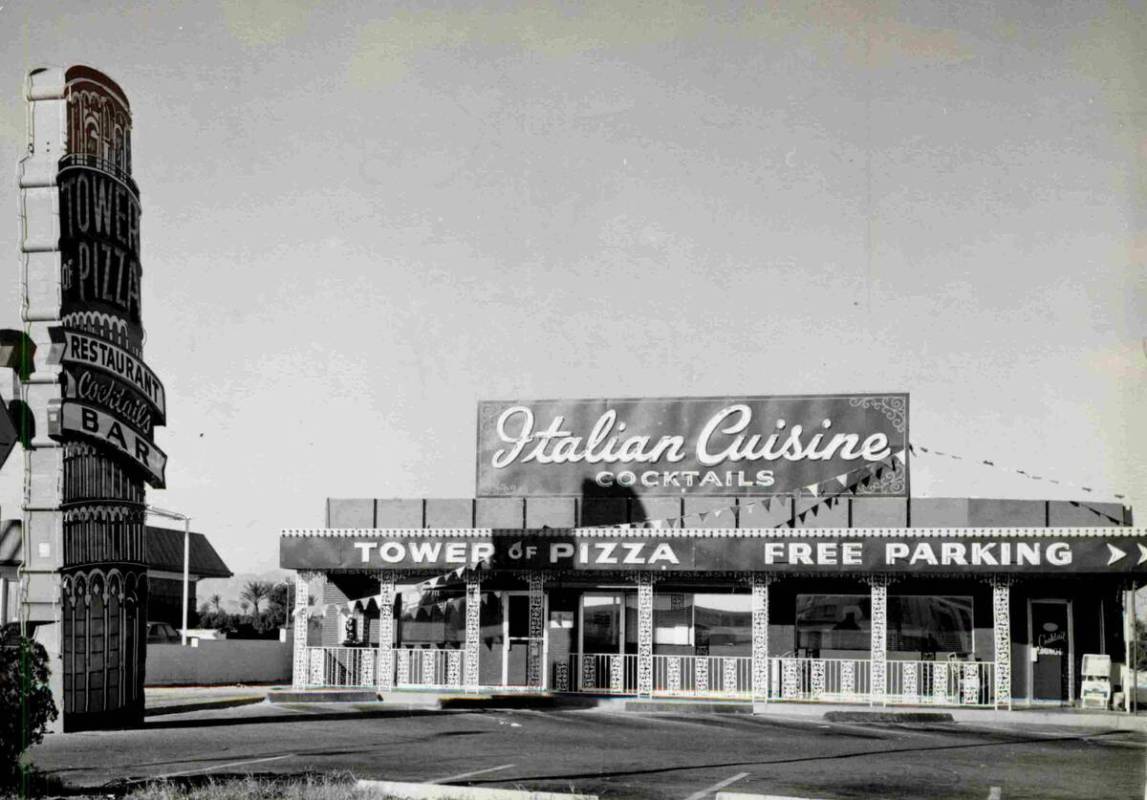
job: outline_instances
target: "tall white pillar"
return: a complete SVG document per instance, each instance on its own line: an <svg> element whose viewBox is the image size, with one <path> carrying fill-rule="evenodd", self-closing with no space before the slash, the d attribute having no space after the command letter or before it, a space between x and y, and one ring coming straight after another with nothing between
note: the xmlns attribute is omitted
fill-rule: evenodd
<svg viewBox="0 0 1147 800"><path fill-rule="evenodd" d="M293 654L292 687L296 689L306 689L308 680L309 668L307 645L308 629L308 604L309 588L305 573L297 572L295 580L295 592L293 628Z"/></svg>
<svg viewBox="0 0 1147 800"><path fill-rule="evenodd" d="M479 687L479 655L480 633L481 589L480 577L476 570L466 570L466 625L464 647L463 681L465 692L477 692Z"/></svg>
<svg viewBox="0 0 1147 800"><path fill-rule="evenodd" d="M377 603L379 610L379 644L376 676L375 674L376 685L379 692L391 691L394 687L394 629L395 575L393 571L385 570L379 573L379 593L377 597Z"/></svg>
<svg viewBox="0 0 1147 800"><path fill-rule="evenodd" d="M638 614L637 661L637 689L639 696L651 696L654 686L653 647L653 575L648 572L639 572L636 577L637 583Z"/></svg>
<svg viewBox="0 0 1147 800"><path fill-rule="evenodd" d="M1011 645L1010 610L1010 579L1006 576L995 576L992 581L993 595L994 687L994 703L997 708L1004 704L1010 710L1012 706Z"/></svg>
<svg viewBox="0 0 1147 800"><path fill-rule="evenodd" d="M752 700L768 701L770 677L770 669L768 639L769 615L769 579L764 573L751 573L751 610L752 614L751 627L752 683Z"/></svg>
<svg viewBox="0 0 1147 800"><path fill-rule="evenodd" d="M540 572L530 572L527 577L528 581L528 634L529 638L527 654L527 685L532 688L544 689L544 644L545 630L544 607L545 598L544 591L544 575Z"/></svg>
<svg viewBox="0 0 1147 800"><path fill-rule="evenodd" d="M887 639L887 596L888 578L882 575L875 575L869 579L871 595L871 641L870 648L871 670L871 685L870 704L884 704L887 690L886 665Z"/></svg>

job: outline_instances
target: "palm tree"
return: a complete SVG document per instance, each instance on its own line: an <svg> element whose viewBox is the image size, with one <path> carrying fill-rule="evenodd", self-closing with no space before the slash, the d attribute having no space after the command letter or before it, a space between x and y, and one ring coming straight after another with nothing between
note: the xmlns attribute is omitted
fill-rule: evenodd
<svg viewBox="0 0 1147 800"><path fill-rule="evenodd" d="M270 582L255 580L247 582L241 593L241 597L249 602L253 608L253 616L257 618L261 612L260 603L270 595L273 586Z"/></svg>
<svg viewBox="0 0 1147 800"><path fill-rule="evenodd" d="M221 595L217 593L211 595L210 600L211 605L214 609L217 614L221 612Z"/></svg>

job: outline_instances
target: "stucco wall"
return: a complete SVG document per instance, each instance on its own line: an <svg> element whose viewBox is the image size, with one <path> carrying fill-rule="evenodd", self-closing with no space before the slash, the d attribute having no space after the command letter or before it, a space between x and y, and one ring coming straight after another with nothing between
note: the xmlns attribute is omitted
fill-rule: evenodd
<svg viewBox="0 0 1147 800"><path fill-rule="evenodd" d="M177 644L148 644L147 649L146 678L145 685L150 686L235 684L240 683L286 683L291 680L292 658L292 646L290 642L250 640L200 640L197 647L183 647Z"/></svg>

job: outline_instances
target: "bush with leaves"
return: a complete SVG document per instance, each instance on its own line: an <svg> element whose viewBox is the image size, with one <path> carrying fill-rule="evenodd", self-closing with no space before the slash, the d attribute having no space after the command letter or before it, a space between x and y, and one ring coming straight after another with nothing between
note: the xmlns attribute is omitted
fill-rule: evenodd
<svg viewBox="0 0 1147 800"><path fill-rule="evenodd" d="M0 789L14 788L23 783L24 772L20 764L20 756L28 747L41 741L47 725L58 717L58 712L48 685L49 677L48 656L42 645L27 639L17 639L9 645L10 639L0 649Z"/></svg>

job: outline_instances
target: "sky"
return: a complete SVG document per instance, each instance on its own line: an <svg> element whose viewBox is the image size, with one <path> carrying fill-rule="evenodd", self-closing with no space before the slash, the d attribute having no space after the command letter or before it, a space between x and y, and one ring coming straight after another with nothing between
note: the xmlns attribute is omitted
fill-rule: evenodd
<svg viewBox="0 0 1147 800"><path fill-rule="evenodd" d="M145 357L167 387L169 425L156 435L168 458L167 489L149 492L149 503L189 514L236 573L277 567L280 528L322 526L325 497L472 497L478 399L910 392L912 441L942 451L992 460L1064 481L1057 487L1006 471L922 454L911 461L913 495L1147 501L1147 9L1143 3L712 3L662 2L386 3L224 0L160 3L0 0L0 198L11 217L0 229L0 327L20 327L15 167L26 142L23 76L35 66L91 64L122 85L134 109L134 175L141 189ZM0 470L0 516L19 516L20 458Z"/></svg>

